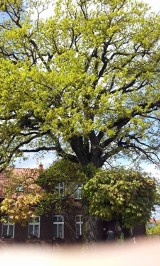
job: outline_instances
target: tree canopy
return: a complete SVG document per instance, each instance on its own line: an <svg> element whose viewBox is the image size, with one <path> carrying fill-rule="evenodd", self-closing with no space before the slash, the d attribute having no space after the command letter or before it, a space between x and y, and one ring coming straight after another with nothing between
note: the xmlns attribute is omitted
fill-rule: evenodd
<svg viewBox="0 0 160 266"><path fill-rule="evenodd" d="M22 156L24 152L55 151L57 155L75 162L80 162L82 166L92 163L97 167L101 167L106 161L110 162L113 157L119 155L125 155L133 158L148 159L155 162L159 160L158 156L159 140L158 135L159 131L160 83L159 73L160 49L159 45L160 35L160 15L151 13L147 5L138 1L126 0L90 0L86 1L80 0L61 0L53 1L53 12L51 17L44 19L40 16L47 7L48 2L27 0L5 0L0 6L0 102L0 165L2 171L14 158Z"/></svg>
<svg viewBox="0 0 160 266"><path fill-rule="evenodd" d="M114 220L119 223L122 228L129 228L133 227L138 224L147 222L151 216L151 212L154 210L154 206L157 202L159 198L159 193L157 189L157 181L143 173L137 171L132 169L115 168L110 170L102 171L97 172L95 176L86 183L84 187L84 191L83 195L86 197L89 202L89 210L91 215L100 217L105 220Z"/></svg>
<svg viewBox="0 0 160 266"><path fill-rule="evenodd" d="M39 171L35 169L26 169L28 168L17 171L15 170L17 169L9 169L6 174L6 181L5 179L3 190L4 194L4 198L0 205L0 211L2 220L5 220L7 214L7 216L9 216L13 223L14 222L18 222L22 224L26 224L27 220L32 216L36 214L35 210L40 201L43 199L44 195L44 191L41 187L36 184L36 180L39 174Z"/></svg>

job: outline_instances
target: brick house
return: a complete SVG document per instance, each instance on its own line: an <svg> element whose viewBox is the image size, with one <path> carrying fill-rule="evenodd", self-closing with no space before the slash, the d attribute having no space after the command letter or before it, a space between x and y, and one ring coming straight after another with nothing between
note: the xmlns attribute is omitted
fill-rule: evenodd
<svg viewBox="0 0 160 266"><path fill-rule="evenodd" d="M17 223L15 224L12 223L8 217L6 223L0 221L0 242L7 243L44 243L48 244L67 243L75 243L80 241L82 234L82 224L83 226L82 217L81 194L81 190L77 189L76 193L74 194L74 198L71 198L71 200L74 200L74 206L69 213L64 212L60 215L52 212L41 216L37 216L31 219L27 222L25 226ZM4 188L7 181L6 172L0 173L0 203L5 197L4 192ZM38 171L43 169L41 164L38 169L15 168L13 171L17 176L22 174L24 171L30 172L30 171L34 172L35 176L40 172ZM60 183L56 188L60 194L64 189L64 183ZM21 188L19 185L19 192Z"/></svg>
<svg viewBox="0 0 160 266"><path fill-rule="evenodd" d="M0 222L0 244L11 243L22 243L47 244L52 245L64 243L78 243L81 241L83 229L82 209L81 198L81 190L82 189L78 188L73 196L70 200L74 202L73 208L71 208L69 212L63 212L59 214L52 212L41 216L37 216L31 219L27 222L25 226L17 223L13 224L8 218L6 223ZM115 221L106 222L108 221L102 221L102 239L106 241L106 233L109 229L115 233L117 230ZM7 179L5 175L7 170L0 174L0 203L5 198L4 191L4 187ZM138 225L133 230L133 234L137 236L145 235L145 225ZM44 170L43 169L41 164L38 169L32 169L28 168L27 171L30 172L30 171L34 172L35 177L38 175L40 170ZM14 172L17 176L23 173L27 169L21 168L15 168ZM59 193L62 193L64 189L64 183L60 183L56 188ZM21 191L21 186L18 187L19 191Z"/></svg>

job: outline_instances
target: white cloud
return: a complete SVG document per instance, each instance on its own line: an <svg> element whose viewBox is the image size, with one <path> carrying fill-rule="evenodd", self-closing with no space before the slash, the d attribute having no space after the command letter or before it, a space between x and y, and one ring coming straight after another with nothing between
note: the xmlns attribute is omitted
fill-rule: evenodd
<svg viewBox="0 0 160 266"><path fill-rule="evenodd" d="M54 11L54 1L50 1L48 4L48 1L44 0L42 0L41 4L39 5L41 6L36 7L38 6L33 7L31 11L32 13L31 18L36 21L38 17L40 19L45 19L51 17L53 15Z"/></svg>
<svg viewBox="0 0 160 266"><path fill-rule="evenodd" d="M155 164L151 164L146 166L144 165L143 164L143 168L145 171L146 172L150 174L157 179L160 179L160 170Z"/></svg>
<svg viewBox="0 0 160 266"><path fill-rule="evenodd" d="M160 11L160 0L143 0L143 2L145 2L149 4L152 8L153 11Z"/></svg>
<svg viewBox="0 0 160 266"><path fill-rule="evenodd" d="M54 1L50 1L49 5L48 3L48 8L43 11L40 15L40 19L41 18L45 19L48 18L53 15L54 5ZM160 11L160 0L140 0L140 1L148 3L151 7L153 11L158 11L156 12ZM44 0L45 6L46 8L47 4L45 2L45 0Z"/></svg>

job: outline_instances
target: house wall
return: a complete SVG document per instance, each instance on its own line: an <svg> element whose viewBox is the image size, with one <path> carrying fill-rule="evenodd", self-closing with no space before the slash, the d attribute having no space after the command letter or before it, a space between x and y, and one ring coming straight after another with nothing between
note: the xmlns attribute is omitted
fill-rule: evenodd
<svg viewBox="0 0 160 266"><path fill-rule="evenodd" d="M0 220L0 242L4 244L5 243L18 243L16 244L23 243L36 243L40 242L48 244L56 245L57 243L61 244L62 243L75 243L80 241L76 238L76 228L75 217L76 215L80 215L82 214L82 210L81 208L76 206L77 207L73 208L68 212L62 212L64 213L60 214L64 216L64 239L54 239L53 234L53 216L58 214L54 213L50 213L45 215L40 216L40 235L39 239L30 239L28 236L28 221L24 227L20 224L16 223L15 225L14 234L14 238L3 238L2 235L2 230L3 224Z"/></svg>
<svg viewBox="0 0 160 266"><path fill-rule="evenodd" d="M2 222L0 222L0 243L6 244L10 244L14 243L18 244L22 243L35 244L37 243L42 244L54 245L61 244L69 244L78 243L82 241L78 239L77 240L76 236L75 215L78 213L74 212L70 214L65 213L64 216L64 239L54 239L53 236L53 214L52 214L45 216L46 215L41 216L40 223L40 238L38 239L30 239L28 236L28 224L25 225L27 226L23 226L19 224L15 224L15 229L14 238L8 239L10 238L2 238ZM109 222L104 221L103 224L102 240L106 240L106 234L108 230L115 232L115 223L111 221ZM133 235L137 237L146 235L145 225L138 225L140 226L136 226L133 230Z"/></svg>
<svg viewBox="0 0 160 266"><path fill-rule="evenodd" d="M78 243L82 240L76 238L76 226L75 219L76 215L82 215L83 210L81 200L82 199L70 198L70 209L64 211L60 214L64 216L64 239L55 239L53 236L53 217L57 213L50 213L46 215L42 215L40 218L40 235L39 239L30 239L28 236L28 222L25 227L19 224L15 224L14 238L2 238L2 222L0 222L0 243L3 244L8 243L6 244L19 243L40 243L52 245L55 245L63 243L69 244L70 243ZM103 220L102 225L102 240L106 241L107 235L107 231L113 231L117 235L116 228L116 224L112 221L108 222ZM6 178L5 173L0 173L0 203L4 197L3 190L3 186L5 182ZM140 236L145 235L145 225L139 225L133 229L133 235ZM20 173L26 169L24 169L14 169ZM30 169L27 170L30 171Z"/></svg>

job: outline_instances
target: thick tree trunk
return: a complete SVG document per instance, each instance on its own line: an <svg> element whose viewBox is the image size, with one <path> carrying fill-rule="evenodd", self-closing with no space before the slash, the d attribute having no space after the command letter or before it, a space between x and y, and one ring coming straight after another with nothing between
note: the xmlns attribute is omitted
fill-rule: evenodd
<svg viewBox="0 0 160 266"><path fill-rule="evenodd" d="M84 167L92 163L96 168L100 168L102 165L102 160L101 158L102 154L102 150L99 145L100 141L102 137L98 136L93 132L92 131L88 139L86 139L81 136L75 136L71 138L70 143L73 151L74 151L79 162ZM83 240L88 243L95 242L102 240L102 220L99 218L90 216L89 213L89 207L87 202L87 198L86 200L84 199L82 204L84 212L83 217ZM91 178L93 173L88 173L88 179L90 179Z"/></svg>
<svg viewBox="0 0 160 266"><path fill-rule="evenodd" d="M118 220L117 218L117 223L118 223L121 229L122 234L123 232L124 238L125 239L129 239L131 236L131 232L130 228L126 228L123 224L122 220L123 220L121 216Z"/></svg>
<svg viewBox="0 0 160 266"><path fill-rule="evenodd" d="M85 214L84 213L83 228L83 238L84 242L89 243L97 242L102 240L102 220L96 217L93 217L89 215Z"/></svg>
<svg viewBox="0 0 160 266"><path fill-rule="evenodd" d="M129 239L131 237L131 233L129 228L123 228L123 230L122 230L124 235L124 239Z"/></svg>

